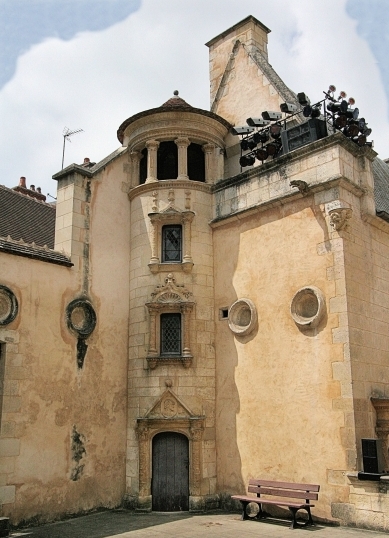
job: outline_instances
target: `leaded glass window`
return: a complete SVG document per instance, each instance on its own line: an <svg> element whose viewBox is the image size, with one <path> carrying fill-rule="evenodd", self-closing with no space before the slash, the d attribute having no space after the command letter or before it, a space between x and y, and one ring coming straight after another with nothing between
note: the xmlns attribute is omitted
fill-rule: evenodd
<svg viewBox="0 0 389 538"><path fill-rule="evenodd" d="M162 227L162 262L167 263L178 263L182 261L182 225L169 225Z"/></svg>
<svg viewBox="0 0 389 538"><path fill-rule="evenodd" d="M181 314L177 313L161 314L160 318L161 338L161 344L160 355L170 355L172 354L177 355L181 355Z"/></svg>

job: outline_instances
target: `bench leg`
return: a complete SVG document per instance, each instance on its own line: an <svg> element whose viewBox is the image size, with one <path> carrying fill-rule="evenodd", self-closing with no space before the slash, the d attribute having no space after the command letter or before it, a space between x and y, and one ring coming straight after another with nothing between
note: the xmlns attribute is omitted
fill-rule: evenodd
<svg viewBox="0 0 389 538"><path fill-rule="evenodd" d="M249 519L249 515L248 517L246 510L249 503L245 501L240 501L242 504L242 515L241 519L244 520Z"/></svg>
<svg viewBox="0 0 389 538"><path fill-rule="evenodd" d="M289 509L292 513L293 518L292 523L290 527L292 529L299 528L307 526L314 526L314 523L312 519L311 512L309 507L305 508L300 508L306 510L308 514L308 521L302 524L297 523L296 516L297 512L299 509L298 508L288 507Z"/></svg>
<svg viewBox="0 0 389 538"><path fill-rule="evenodd" d="M299 523L298 525L296 519L296 515L298 508L288 507L292 514L293 519L291 524L290 528L293 529L300 527Z"/></svg>

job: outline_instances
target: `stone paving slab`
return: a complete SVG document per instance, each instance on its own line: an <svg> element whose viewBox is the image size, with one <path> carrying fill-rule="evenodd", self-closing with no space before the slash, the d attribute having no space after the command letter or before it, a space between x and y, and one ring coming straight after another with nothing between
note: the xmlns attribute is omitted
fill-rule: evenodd
<svg viewBox="0 0 389 538"><path fill-rule="evenodd" d="M291 531L289 527L290 522L277 520L257 521L241 521L240 515L231 513L218 513L195 515L188 513L165 513L139 514L125 510L114 510L95 513L80 517L37 527L21 529L10 534L11 538L168 538L172 537L183 538L290 538L301 538L311 536L311 538L382 538L387 534L376 531L319 525Z"/></svg>

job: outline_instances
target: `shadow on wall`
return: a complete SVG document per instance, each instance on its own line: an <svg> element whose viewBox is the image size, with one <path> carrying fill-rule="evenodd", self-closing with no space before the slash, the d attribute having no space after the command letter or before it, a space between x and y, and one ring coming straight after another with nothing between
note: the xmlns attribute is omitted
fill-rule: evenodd
<svg viewBox="0 0 389 538"><path fill-rule="evenodd" d="M240 398L235 379L235 371L238 365L238 356L234 334L230 329L226 312L238 298L232 286L232 280L231 276L235 274L238 263L239 246L240 240L239 234L229 234L224 231L219 241L218 233L214 234L215 272L215 286L216 310L219 314L216 324L215 338L216 346L216 409L217 468L218 490L221 494L222 508L228 509L232 507L228 494L223 500L223 494L245 492L245 483L242 476L242 464L237 439L237 416L240 411ZM245 340L251 336L238 336L238 338ZM228 237L228 241L223 241L223 237Z"/></svg>

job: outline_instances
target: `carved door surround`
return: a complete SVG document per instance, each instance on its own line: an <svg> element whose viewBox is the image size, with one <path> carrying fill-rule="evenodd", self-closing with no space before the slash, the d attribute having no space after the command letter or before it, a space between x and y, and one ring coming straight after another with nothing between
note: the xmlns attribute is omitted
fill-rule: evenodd
<svg viewBox="0 0 389 538"><path fill-rule="evenodd" d="M170 364L179 362L185 367L189 367L192 363L193 356L190 349L190 323L192 311L195 304L192 298L192 293L187 290L184 286L177 286L173 274L169 273L165 280L165 284L161 286L157 286L151 296L151 301L146 303L149 313L149 346L148 353L146 358L149 366L152 369L156 368L159 363ZM160 356L160 344L158 339L160 324L160 314L168 312L180 312L182 316L182 343L182 352L180 356Z"/></svg>
<svg viewBox="0 0 389 538"><path fill-rule="evenodd" d="M168 205L163 211L158 211L157 204L157 192L153 193L154 195L152 212L148 214L151 224L150 232L151 254L151 258L148 265L152 273L156 273L161 270L168 271L182 270L186 272L190 272L193 266L193 262L191 254L191 224L195 215L193 211L189 210L190 204L190 191L186 192L186 209L182 211L174 206L174 191L171 189L168 196ZM168 224L178 224L182 225L183 231L183 243L182 247L183 257L181 263L161 263L161 253L162 249L161 240L161 234L162 226Z"/></svg>
<svg viewBox="0 0 389 538"><path fill-rule="evenodd" d="M202 440L205 424L205 416L194 415L190 410L171 389L167 388L162 395L143 418L138 418L136 427L139 445L139 506L145 509L151 509L151 484L152 470L151 466L152 456L152 440L155 435L162 432L174 432L183 434L189 439L189 497L199 497L201 493L202 461L201 454Z"/></svg>
<svg viewBox="0 0 389 538"><path fill-rule="evenodd" d="M371 400L376 412L376 433L378 438L382 439L383 445L384 457L385 469L389 469L389 398L373 398L372 396Z"/></svg>

